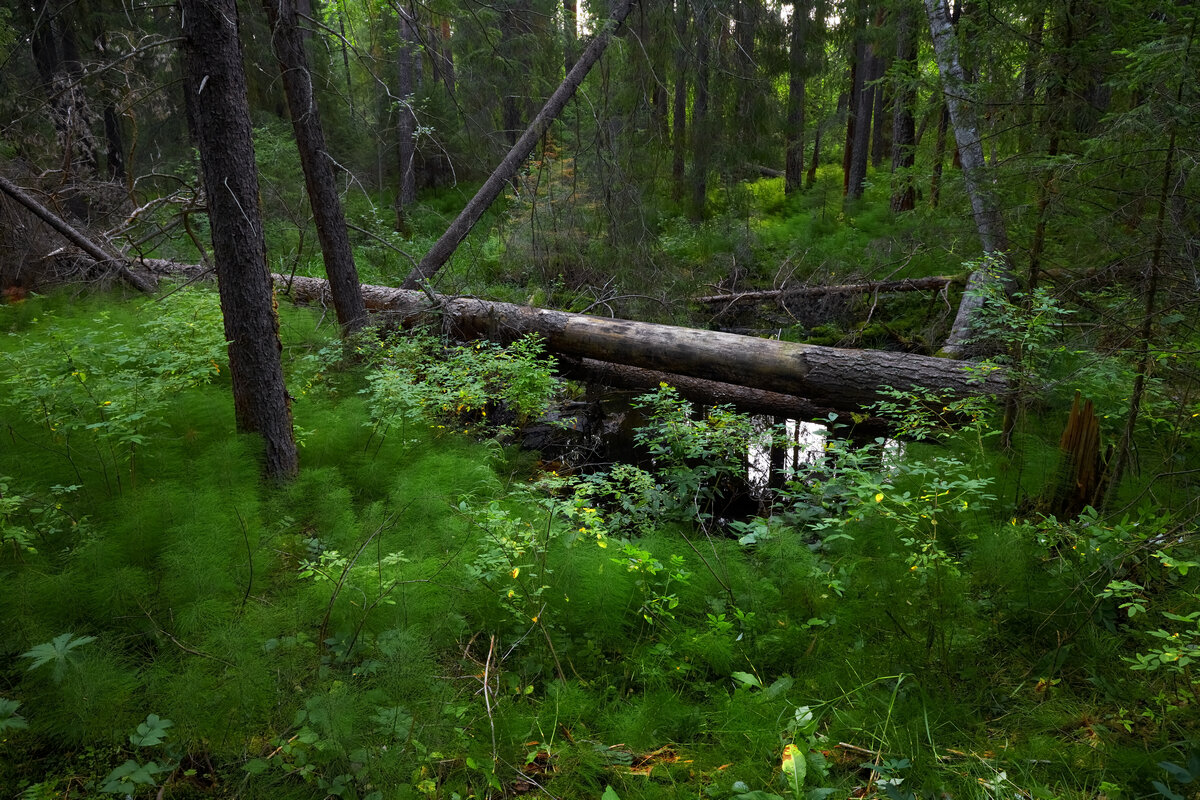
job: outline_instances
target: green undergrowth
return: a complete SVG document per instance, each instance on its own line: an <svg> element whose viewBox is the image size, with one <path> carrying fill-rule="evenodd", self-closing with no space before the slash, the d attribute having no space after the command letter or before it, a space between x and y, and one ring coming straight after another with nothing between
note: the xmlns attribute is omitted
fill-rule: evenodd
<svg viewBox="0 0 1200 800"><path fill-rule="evenodd" d="M151 302L50 296L3 309L0 477L0 784L28 797L95 795L268 798L482 798L529 792L569 798L1143 797L1188 790L1188 732L1197 729L1195 544L1169 512L1060 522L1018 512L998 489L986 411L957 438L929 437L903 451L824 440L761 518L720 520L722 488L736 478L752 425L727 409L698 414L665 385L640 400L652 423L637 434L654 462L571 476L537 469L501 442L508 429L541 412L552 391L535 340L513 348L442 349L438 341L397 337L342 346L312 312L281 307L287 366L301 448L302 473L283 489L259 482L255 439L235 434L214 297L198 290ZM188 342L163 361L162 342Z"/></svg>

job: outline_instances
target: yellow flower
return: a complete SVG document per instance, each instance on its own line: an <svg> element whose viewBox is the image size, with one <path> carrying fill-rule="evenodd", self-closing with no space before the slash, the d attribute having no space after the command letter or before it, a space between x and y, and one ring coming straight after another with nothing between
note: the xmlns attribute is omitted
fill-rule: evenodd
<svg viewBox="0 0 1200 800"><path fill-rule="evenodd" d="M515 579L519 576L520 569L519 567L514 567L510 574L513 579Z"/></svg>
<svg viewBox="0 0 1200 800"><path fill-rule="evenodd" d="M507 594L508 599L509 598L513 598L515 595L515 590L510 589Z"/></svg>
<svg viewBox="0 0 1200 800"><path fill-rule="evenodd" d="M876 494L874 498L876 503L880 503L882 502L884 498L884 494L881 492Z"/></svg>

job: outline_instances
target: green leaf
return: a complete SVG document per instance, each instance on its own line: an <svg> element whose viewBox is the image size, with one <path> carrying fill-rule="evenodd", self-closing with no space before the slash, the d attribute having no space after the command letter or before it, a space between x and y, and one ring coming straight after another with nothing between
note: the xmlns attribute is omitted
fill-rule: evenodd
<svg viewBox="0 0 1200 800"><path fill-rule="evenodd" d="M27 722L20 715L16 713L16 709L20 706L20 702L11 700L4 698L0 698L0 732L25 728L27 727Z"/></svg>
<svg viewBox="0 0 1200 800"><path fill-rule="evenodd" d="M244 765L243 769L250 775L259 775L265 772L269 767L269 762L265 759L261 758L257 758L251 760Z"/></svg>
<svg viewBox="0 0 1200 800"><path fill-rule="evenodd" d="M393 706L389 707L379 706L372 717L378 732L390 736L407 736L413 728L413 719L410 713L402 706Z"/></svg>
<svg viewBox="0 0 1200 800"><path fill-rule="evenodd" d="M72 650L95 641L96 637L91 636L75 637L73 633L64 633L47 643L40 644L21 654L21 658L29 658L33 662L27 667L27 671L31 671L48 663L54 662L54 681L61 682Z"/></svg>
<svg viewBox="0 0 1200 800"><path fill-rule="evenodd" d="M745 686L749 686L757 688L764 688L761 682L757 677L752 674L744 672L733 672L731 676L734 680Z"/></svg>
<svg viewBox="0 0 1200 800"><path fill-rule="evenodd" d="M606 786L604 793L602 795L601 800L620 800L619 796L614 789L610 786Z"/></svg>
<svg viewBox="0 0 1200 800"><path fill-rule="evenodd" d="M1189 783L1195 778L1200 776L1195 775L1188 769L1176 763L1165 761L1157 763L1159 767L1170 775L1176 780L1185 784Z"/></svg>
<svg viewBox="0 0 1200 800"><path fill-rule="evenodd" d="M139 725L135 733L130 735L129 740L134 746L145 747L159 745L165 738L167 729L173 726L172 720L160 718L155 714L149 714L144 722Z"/></svg>
<svg viewBox="0 0 1200 800"><path fill-rule="evenodd" d="M155 786L157 781L155 776L169 770L169 765L159 765L153 761L141 764L133 760L127 760L124 764L110 772L104 780L101 790L110 793L133 795L138 785L149 786Z"/></svg>
<svg viewBox="0 0 1200 800"><path fill-rule="evenodd" d="M790 690L794 683L792 678L785 676L773 682L766 692L768 698L773 699L780 697Z"/></svg>
<svg viewBox="0 0 1200 800"><path fill-rule="evenodd" d="M1152 781L1152 786L1167 800L1186 800L1185 797L1170 790L1166 785L1159 781Z"/></svg>

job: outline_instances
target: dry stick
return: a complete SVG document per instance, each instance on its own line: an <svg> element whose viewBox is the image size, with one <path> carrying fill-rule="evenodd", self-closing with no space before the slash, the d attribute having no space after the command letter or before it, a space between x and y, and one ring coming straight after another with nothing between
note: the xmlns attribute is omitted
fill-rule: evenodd
<svg viewBox="0 0 1200 800"><path fill-rule="evenodd" d="M830 294L860 294L886 292L898 292L932 290L940 290L952 284L965 282L961 276L933 276L929 277L867 282L852 284L801 286L786 287L779 289L744 292L736 294L711 295L694 298L694 302L705 304L727 303L733 305L748 303L780 298L785 299L796 297L818 296Z"/></svg>
<svg viewBox="0 0 1200 800"><path fill-rule="evenodd" d="M131 272L125 265L122 258L108 254L99 246L84 236L39 202L5 177L0 174L0 189L50 226L68 240L96 260L100 265L111 264L120 277L135 288L144 293L153 293L155 289L151 283Z"/></svg>
<svg viewBox="0 0 1200 800"><path fill-rule="evenodd" d="M618 0L612 12L612 17L604 23L574 66L503 160L459 215L408 276L401 287L407 289L416 289L435 274L450 258L527 158L537 143L571 98L591 68L600 58L616 31L631 11L635 0Z"/></svg>

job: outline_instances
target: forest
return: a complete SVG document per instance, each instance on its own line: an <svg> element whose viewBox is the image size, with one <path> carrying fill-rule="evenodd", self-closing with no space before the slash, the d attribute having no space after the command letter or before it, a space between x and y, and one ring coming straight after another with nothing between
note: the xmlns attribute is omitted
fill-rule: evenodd
<svg viewBox="0 0 1200 800"><path fill-rule="evenodd" d="M1192 0L432 0L21 0L0 5L0 798L592 799L835 800L1198 800L1200 792L1200 6Z"/></svg>

